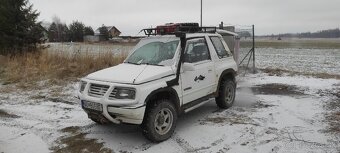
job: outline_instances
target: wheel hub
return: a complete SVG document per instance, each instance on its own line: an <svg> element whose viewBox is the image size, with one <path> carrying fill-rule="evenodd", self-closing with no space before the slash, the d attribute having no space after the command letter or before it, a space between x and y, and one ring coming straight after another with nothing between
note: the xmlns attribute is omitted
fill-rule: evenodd
<svg viewBox="0 0 340 153"><path fill-rule="evenodd" d="M158 125L163 125L165 121L164 115L161 115L159 116L157 121Z"/></svg>
<svg viewBox="0 0 340 153"><path fill-rule="evenodd" d="M155 126L155 129L158 134L163 135L170 131L171 128L173 123L173 115L171 111L167 108L163 108L156 114L154 126Z"/></svg>
<svg viewBox="0 0 340 153"><path fill-rule="evenodd" d="M234 91L235 89L231 86L226 86L225 93L226 91L225 95L225 99L228 104L233 102L234 95Z"/></svg>

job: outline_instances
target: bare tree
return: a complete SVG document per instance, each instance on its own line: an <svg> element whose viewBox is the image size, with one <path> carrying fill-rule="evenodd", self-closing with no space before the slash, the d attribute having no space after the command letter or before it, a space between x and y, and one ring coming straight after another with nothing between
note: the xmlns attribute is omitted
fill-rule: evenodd
<svg viewBox="0 0 340 153"><path fill-rule="evenodd" d="M63 27L63 23L62 25L60 18L58 16L54 15L52 18L52 22L56 24L57 36L57 40L60 41L61 41L62 37L63 29L62 31Z"/></svg>

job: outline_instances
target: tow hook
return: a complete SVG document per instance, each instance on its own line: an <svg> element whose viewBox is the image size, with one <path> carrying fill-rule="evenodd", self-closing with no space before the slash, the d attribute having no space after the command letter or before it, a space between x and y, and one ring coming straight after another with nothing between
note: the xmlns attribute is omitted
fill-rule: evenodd
<svg viewBox="0 0 340 153"><path fill-rule="evenodd" d="M88 118L93 119L101 123L102 124L106 124L111 122L103 116L104 115L93 113L88 113Z"/></svg>
<svg viewBox="0 0 340 153"><path fill-rule="evenodd" d="M102 117L100 120L100 121L102 124L106 124L110 122L105 118Z"/></svg>

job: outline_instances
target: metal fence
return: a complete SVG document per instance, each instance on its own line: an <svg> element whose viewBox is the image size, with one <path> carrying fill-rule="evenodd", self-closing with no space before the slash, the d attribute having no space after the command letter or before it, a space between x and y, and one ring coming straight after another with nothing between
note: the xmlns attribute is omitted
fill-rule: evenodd
<svg viewBox="0 0 340 153"><path fill-rule="evenodd" d="M248 73L256 73L256 69L255 62L256 64L255 53L255 26L253 25L237 25L229 24L225 25L222 21L220 25L219 23L219 28L225 30L237 33L239 35L235 37L233 37L232 43L228 38L226 39L225 37L225 39L234 55L235 61L238 63L239 67L239 74L244 75Z"/></svg>

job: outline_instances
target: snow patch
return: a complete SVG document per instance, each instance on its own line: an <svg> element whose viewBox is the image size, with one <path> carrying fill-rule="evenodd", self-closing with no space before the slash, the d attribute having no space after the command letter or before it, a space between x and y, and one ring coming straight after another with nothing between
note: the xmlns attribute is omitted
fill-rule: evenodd
<svg viewBox="0 0 340 153"><path fill-rule="evenodd" d="M14 153L27 152L44 153L49 152L49 150L48 146L40 136L36 135L33 133L28 132L24 132L20 129L12 127L8 127L0 126L0 133L1 137L0 144L0 152L9 152Z"/></svg>

